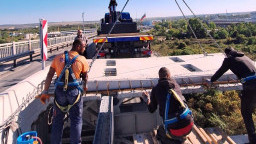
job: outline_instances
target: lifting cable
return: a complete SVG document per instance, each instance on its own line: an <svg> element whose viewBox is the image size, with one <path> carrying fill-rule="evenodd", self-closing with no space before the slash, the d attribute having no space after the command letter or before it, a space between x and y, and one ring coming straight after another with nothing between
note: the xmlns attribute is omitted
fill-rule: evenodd
<svg viewBox="0 0 256 144"><path fill-rule="evenodd" d="M206 27L203 25L201 21L199 21L201 25L206 31L208 35L216 45L218 48L219 48L223 51L221 47L220 46L216 41L211 35L208 31ZM186 0L183 0L184 3L193 15L195 19L196 18L198 17L195 15L195 14L185 1Z"/></svg>
<svg viewBox="0 0 256 144"><path fill-rule="evenodd" d="M197 37L194 31L189 23L188 19L187 18L181 8L177 1L178 0L175 0L176 3L184 18L188 24L189 27L193 34L196 39L197 44L198 43L204 54L205 56L206 54L206 53L200 42Z"/></svg>
<svg viewBox="0 0 256 144"><path fill-rule="evenodd" d="M99 53L103 47L107 40L107 39L111 33L114 28L116 24L118 19L120 18L123 11L127 4L128 4L129 0L127 0L125 4L117 18L115 22L111 28L108 34L107 34L105 39L99 50L98 50L92 59L92 63L91 61L88 72L89 73L93 64L97 58L97 57Z"/></svg>

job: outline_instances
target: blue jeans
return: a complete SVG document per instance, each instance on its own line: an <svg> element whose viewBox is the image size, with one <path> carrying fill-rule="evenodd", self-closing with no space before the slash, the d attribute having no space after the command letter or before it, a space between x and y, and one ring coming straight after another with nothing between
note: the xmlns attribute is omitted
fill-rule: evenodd
<svg viewBox="0 0 256 144"><path fill-rule="evenodd" d="M81 143L82 120L83 106L83 102L82 95L80 99L75 105L74 105L70 108L69 112L69 116L71 121L70 132L70 143L73 144L77 144ZM66 113L62 112L56 105L54 102L53 120L51 134L51 144L61 144L61 140L63 132L64 117ZM80 92L77 88L71 89L67 89L69 90L65 91L64 92L62 88L56 88L55 93L55 99L60 106L66 106L71 104L71 105L76 101L77 97Z"/></svg>

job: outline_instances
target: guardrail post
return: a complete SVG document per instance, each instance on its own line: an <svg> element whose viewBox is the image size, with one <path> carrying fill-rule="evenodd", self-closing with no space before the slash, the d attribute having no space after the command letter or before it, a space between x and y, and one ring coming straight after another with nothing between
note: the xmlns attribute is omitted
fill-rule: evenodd
<svg viewBox="0 0 256 144"><path fill-rule="evenodd" d="M32 48L31 43L31 39L29 39L28 44L28 46L30 54L30 62L32 62L32 52L31 54Z"/></svg>
<svg viewBox="0 0 256 144"><path fill-rule="evenodd" d="M12 49L12 55L16 55L16 49L15 42L13 40Z"/></svg>
<svg viewBox="0 0 256 144"><path fill-rule="evenodd" d="M32 51L31 42L31 40L29 38L28 45L29 51Z"/></svg>
<svg viewBox="0 0 256 144"><path fill-rule="evenodd" d="M16 55L16 49L15 42L13 40L12 49L12 56ZM16 67L16 59L14 59L14 62L13 66Z"/></svg>

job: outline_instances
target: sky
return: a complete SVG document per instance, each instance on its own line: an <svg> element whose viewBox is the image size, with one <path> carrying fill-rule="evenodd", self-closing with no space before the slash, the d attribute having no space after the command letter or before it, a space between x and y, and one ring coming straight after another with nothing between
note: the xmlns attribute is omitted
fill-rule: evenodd
<svg viewBox="0 0 256 144"><path fill-rule="evenodd" d="M50 22L82 21L82 12L86 13L84 14L85 21L98 21L103 17L105 12L108 12L108 8L109 0L0 0L0 25L7 24L19 24L38 23L40 18L44 18ZM207 14L239 12L243 12L256 11L256 0L185 0L190 7L196 15L201 14ZM177 6L174 0L130 0L124 10L126 12L130 12L132 19L139 18L146 12L146 17L157 17L178 16L182 15ZM117 0L118 5L116 9L120 11L123 7L127 0ZM191 15L185 6L182 0L176 0L180 4L186 15Z"/></svg>

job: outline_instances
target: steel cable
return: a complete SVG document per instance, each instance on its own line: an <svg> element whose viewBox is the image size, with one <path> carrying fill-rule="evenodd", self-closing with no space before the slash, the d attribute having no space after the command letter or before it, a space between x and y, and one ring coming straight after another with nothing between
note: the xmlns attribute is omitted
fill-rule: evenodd
<svg viewBox="0 0 256 144"><path fill-rule="evenodd" d="M201 21L199 21L201 25L206 31L209 37L210 37L217 47L221 49L223 53L223 50L213 37L211 35L208 31L206 27L203 25ZM196 19L197 18L195 14L185 1L186 0L183 0L184 3L193 15Z"/></svg>
<svg viewBox="0 0 256 144"><path fill-rule="evenodd" d="M184 18L188 24L189 27L192 32L192 33L196 39L197 44L198 43L204 54L205 56L206 54L206 53L200 42L197 37L194 31L189 23L189 22L187 18L181 8L177 1L178 0L175 0L176 3Z"/></svg>
<svg viewBox="0 0 256 144"><path fill-rule="evenodd" d="M123 11L127 4L128 4L129 0L127 0L125 4L117 18L114 24L111 28L108 34L107 34L105 39L99 50L98 50L92 59L92 63L91 61L88 72L89 73L93 64L97 58L98 55L101 50L106 42L107 39L109 35L110 35L116 24L118 19L120 18Z"/></svg>

